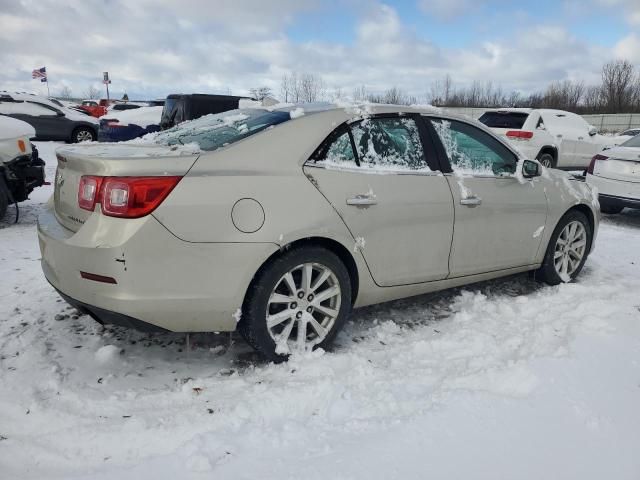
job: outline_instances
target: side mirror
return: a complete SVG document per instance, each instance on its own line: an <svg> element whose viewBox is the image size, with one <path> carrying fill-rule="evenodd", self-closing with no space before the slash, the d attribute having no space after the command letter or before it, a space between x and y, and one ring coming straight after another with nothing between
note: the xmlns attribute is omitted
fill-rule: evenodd
<svg viewBox="0 0 640 480"><path fill-rule="evenodd" d="M538 162L530 160L524 160L522 168L522 173L524 178L533 178L541 175L541 166Z"/></svg>
<svg viewBox="0 0 640 480"><path fill-rule="evenodd" d="M63 117L66 115L63 112L57 111L56 114L57 117Z"/></svg>
<svg viewBox="0 0 640 480"><path fill-rule="evenodd" d="M590 135L588 136L595 136L598 132L598 131L595 126L590 126L588 134Z"/></svg>

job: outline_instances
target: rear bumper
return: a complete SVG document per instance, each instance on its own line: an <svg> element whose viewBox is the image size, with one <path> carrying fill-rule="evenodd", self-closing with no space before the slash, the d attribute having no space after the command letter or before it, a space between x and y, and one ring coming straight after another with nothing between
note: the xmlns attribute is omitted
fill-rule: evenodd
<svg viewBox="0 0 640 480"><path fill-rule="evenodd" d="M612 206L617 206L633 208L640 208L640 182L632 182L610 179L594 175L588 174L586 182L596 187L598 191L600 203Z"/></svg>
<svg viewBox="0 0 640 480"><path fill-rule="evenodd" d="M42 269L48 281L72 303L104 323L113 323L146 330L154 327L177 332L235 331L237 322L235 314L242 304L246 290L257 268L278 248L276 244L258 243L190 243L176 238L152 216L135 219L121 219L103 216L98 211L91 215L76 233L59 224L52 209L45 209L38 219L38 233L42 258ZM81 272L112 278L115 284L81 277Z"/></svg>
<svg viewBox="0 0 640 480"><path fill-rule="evenodd" d="M625 207L629 208L640 209L640 199L635 199L603 194L599 194L599 200L602 205L606 205L614 207Z"/></svg>
<svg viewBox="0 0 640 480"><path fill-rule="evenodd" d="M68 296L56 289L59 295L70 305L74 307L83 314L87 314L99 323L104 324L116 325L137 330L143 332L166 332L167 329L151 324L145 322L123 314L107 310L79 301Z"/></svg>

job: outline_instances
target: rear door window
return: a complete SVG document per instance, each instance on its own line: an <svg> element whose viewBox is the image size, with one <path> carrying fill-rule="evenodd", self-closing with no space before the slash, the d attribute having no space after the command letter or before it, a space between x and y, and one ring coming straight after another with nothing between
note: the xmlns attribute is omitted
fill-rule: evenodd
<svg viewBox="0 0 640 480"><path fill-rule="evenodd" d="M418 170L429 169L425 156L416 120L409 118L374 118L364 120L355 124L351 127L359 161L362 167L374 169L409 170Z"/></svg>
<svg viewBox="0 0 640 480"><path fill-rule="evenodd" d="M485 112L478 120L485 125L491 128L520 129L522 129L529 115L527 112L509 112L493 111L491 112Z"/></svg>
<svg viewBox="0 0 640 480"><path fill-rule="evenodd" d="M453 171L465 175L476 175L501 176L515 173L517 164L517 156L495 138L480 129L466 123L454 120L438 119L430 119L433 126L443 146Z"/></svg>

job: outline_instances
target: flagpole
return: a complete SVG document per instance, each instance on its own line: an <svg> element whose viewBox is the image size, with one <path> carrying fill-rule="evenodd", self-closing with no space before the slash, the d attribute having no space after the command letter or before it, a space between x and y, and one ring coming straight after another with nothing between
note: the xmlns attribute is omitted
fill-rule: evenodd
<svg viewBox="0 0 640 480"><path fill-rule="evenodd" d="M45 78L47 86L48 97L50 97L50 93L48 80L48 76Z"/></svg>

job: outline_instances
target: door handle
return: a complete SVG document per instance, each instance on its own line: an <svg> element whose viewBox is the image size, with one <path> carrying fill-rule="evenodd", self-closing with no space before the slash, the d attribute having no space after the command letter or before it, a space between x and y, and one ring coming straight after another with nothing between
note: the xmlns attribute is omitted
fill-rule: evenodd
<svg viewBox="0 0 640 480"><path fill-rule="evenodd" d="M377 204L377 199L375 195L365 194L358 194L346 200L347 205L356 206L368 206Z"/></svg>
<svg viewBox="0 0 640 480"><path fill-rule="evenodd" d="M579 135L578 140L582 140L585 138L581 136L580 137Z"/></svg>
<svg viewBox="0 0 640 480"><path fill-rule="evenodd" d="M475 196L470 196L472 197L463 198L460 200L460 204L466 206L467 206L472 208L482 204L482 199L479 197Z"/></svg>
<svg viewBox="0 0 640 480"><path fill-rule="evenodd" d="M557 138L561 138L564 136L562 134L558 134L557 136L556 134Z"/></svg>

